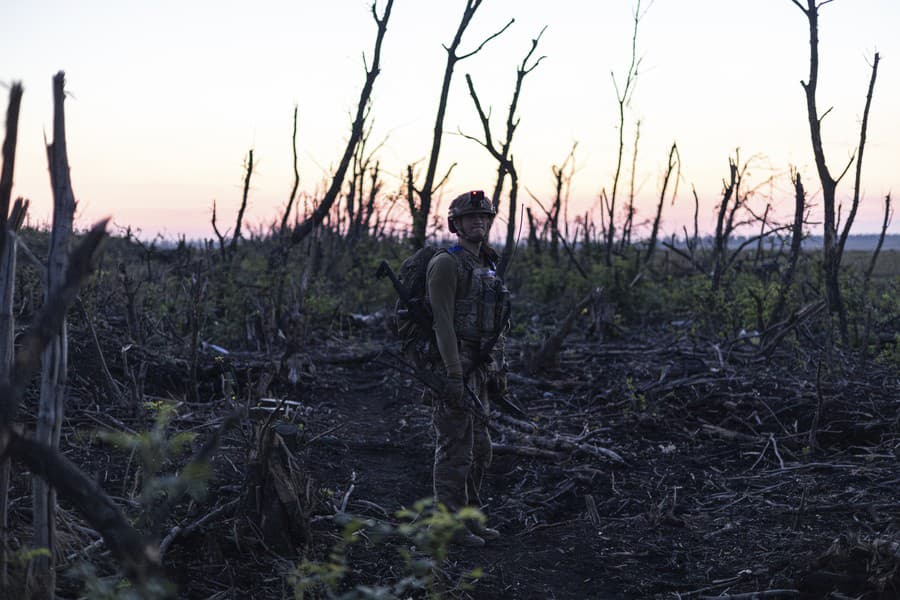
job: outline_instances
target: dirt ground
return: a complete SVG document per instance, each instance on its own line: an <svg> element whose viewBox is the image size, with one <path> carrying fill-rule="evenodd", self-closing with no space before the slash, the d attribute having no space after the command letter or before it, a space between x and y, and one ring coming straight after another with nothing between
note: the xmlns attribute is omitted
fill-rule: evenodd
<svg viewBox="0 0 900 600"><path fill-rule="evenodd" d="M530 599L677 598L750 598L740 594L764 592L759 598L900 598L900 565L897 529L900 440L896 409L900 388L896 376L873 365L857 372L846 358L841 376L828 376L798 353L778 355L767 361L693 341L677 330L655 332L645 340L604 341L573 333L557 370L525 375L518 341L511 342L511 392L530 417L533 431L496 413L491 425L496 454L485 484L483 510L503 537L479 549L454 547L441 571L447 582L478 566L485 572L470 591L452 590L450 597ZM396 511L430 495L433 446L429 407L421 403L418 383L388 367L392 359L377 352L391 342L374 326L351 340L334 335L302 351L305 374L296 387L276 378L271 392L298 403L293 411L304 432L296 457L307 477L307 496L317 498L310 515L309 557L325 558L341 531L333 517L343 503L348 514L391 521ZM232 508L190 530L172 544L164 559L184 598L289 598L283 574L296 560L242 537L240 509ZM112 448L75 435L90 429L140 427L140 420L75 399L67 420L69 455L128 507L135 486L134 471ZM206 502L190 504L175 517L184 526L241 497L245 486L247 426L228 435L215 462L216 478ZM358 544L349 552L350 583L373 583L403 576L395 546ZM182 404L172 427L207 435L228 408L224 400L202 405ZM26 528L25 489L20 477L13 482L12 529ZM73 524L69 555L104 561L102 543L84 549ZM76 597L76 584L69 583L62 596Z"/></svg>
<svg viewBox="0 0 900 600"><path fill-rule="evenodd" d="M584 451L560 450L556 459L498 451L488 477L483 509L504 536L482 549L455 549L451 555L452 571L482 566L486 574L470 594L476 598L686 598L785 589L784 597L826 597L834 590L856 597L897 597L896 558L877 549L879 543L896 541L898 469L897 465L896 380L842 381L841 389L816 387L816 371L804 374L779 361L736 367L720 362L715 352L688 346L675 340L669 346L573 341L559 371L537 378L513 377L511 390L538 426L534 439L571 438L616 452L623 464ZM429 494L432 451L428 407L417 404L415 387L372 363L340 372L345 388L323 398L324 427L342 427L310 448L309 466L321 484L343 494L355 482L347 511L380 518ZM494 426L493 439L501 447L511 446L512 428ZM816 448L811 450L809 432L820 395L825 405L820 408ZM823 555L841 536L846 548L836 546L834 559ZM361 569L377 573L379 564L361 564Z"/></svg>

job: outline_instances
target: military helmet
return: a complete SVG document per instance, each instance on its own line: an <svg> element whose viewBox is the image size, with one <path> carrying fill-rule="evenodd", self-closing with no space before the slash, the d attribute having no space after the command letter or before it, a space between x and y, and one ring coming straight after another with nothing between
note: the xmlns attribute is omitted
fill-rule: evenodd
<svg viewBox="0 0 900 600"><path fill-rule="evenodd" d="M452 220L467 214L486 214L493 218L496 214L491 201L487 198L482 190L473 190L460 195L453 199L450 204L448 212L448 226L451 233L458 233Z"/></svg>

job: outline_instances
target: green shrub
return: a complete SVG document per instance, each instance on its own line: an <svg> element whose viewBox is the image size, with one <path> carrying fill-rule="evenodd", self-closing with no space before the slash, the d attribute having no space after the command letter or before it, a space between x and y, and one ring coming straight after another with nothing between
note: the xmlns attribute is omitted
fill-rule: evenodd
<svg viewBox="0 0 900 600"><path fill-rule="evenodd" d="M477 569L467 572L452 586L441 577L440 568L447 555L453 537L464 528L467 521L484 521L483 513L473 508L464 508L457 512L451 512L442 504L435 505L432 500L421 500L411 508L396 512L397 523L345 515L342 520L343 527L341 538L333 548L327 562L305 560L286 576L296 600L319 598L350 600L363 599L398 600L422 593L433 599L443 598L451 588L468 589L482 576L482 571ZM359 584L348 590L341 590L341 585L353 572L347 556L349 548L366 538L375 544L389 545L395 548L402 563L402 575L397 581L381 581L367 585Z"/></svg>

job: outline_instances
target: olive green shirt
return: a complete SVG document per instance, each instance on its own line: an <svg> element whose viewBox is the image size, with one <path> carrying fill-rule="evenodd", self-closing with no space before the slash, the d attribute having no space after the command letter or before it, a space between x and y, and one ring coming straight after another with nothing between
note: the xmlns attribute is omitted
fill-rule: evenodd
<svg viewBox="0 0 900 600"><path fill-rule="evenodd" d="M433 315L435 336L439 352L442 358L448 376L462 376L463 372L459 353L458 342L454 326L454 317L457 283L457 269L456 258L446 252L441 252L429 261L426 274L426 284Z"/></svg>

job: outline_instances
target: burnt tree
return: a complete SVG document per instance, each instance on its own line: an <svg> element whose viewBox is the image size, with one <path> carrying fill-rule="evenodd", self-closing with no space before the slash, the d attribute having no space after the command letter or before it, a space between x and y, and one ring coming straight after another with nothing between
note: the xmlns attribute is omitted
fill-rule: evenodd
<svg viewBox="0 0 900 600"><path fill-rule="evenodd" d="M509 204L508 209L506 240L498 270L500 277L504 274L512 257L515 246L518 185L518 176L510 150L514 134L520 120L516 115L518 103L524 78L540 64L544 56L538 58L529 64L546 27L532 41L530 49L517 69L514 90L506 118L506 137L498 146L494 143L490 125L490 114L485 112L480 102L470 75L466 74L468 88L483 128L484 142L471 136L464 136L477 142L489 152L498 162L497 180L491 197L494 210L499 213L500 199L506 177L510 178Z"/></svg>
<svg viewBox="0 0 900 600"><path fill-rule="evenodd" d="M846 345L849 336L846 313L840 289L839 275L844 243L854 220L859 201L859 190L863 153L865 145L869 112L880 55L875 54L863 117L860 127L860 140L856 155L856 183L852 208L846 219L842 235L838 238L838 217L835 205L837 184L850 168L849 163L842 173L835 178L827 166L822 139L822 120L828 111L820 115L817 106L817 95L819 62L818 9L834 0L806 0L804 4L799 0L791 0L806 16L809 32L810 55L808 80L801 83L805 93L808 122L816 167L822 189L824 242L823 249L823 266L825 285L825 299L830 317L837 316L842 340Z"/></svg>
<svg viewBox="0 0 900 600"><path fill-rule="evenodd" d="M407 169L407 199L413 222L413 244L419 249L425 244L428 221L431 211L433 195L446 181L455 164L451 165L441 182L436 182L437 169L443 134L443 127L452 79L456 64L478 53L489 42L503 33L513 23L512 19L502 28L482 41L474 50L463 54L458 53L462 38L483 0L467 0L463 14L453 39L449 46L444 46L447 56L434 126L432 144L426 169L425 179L420 188L416 188L411 164Z"/></svg>
<svg viewBox="0 0 900 600"><path fill-rule="evenodd" d="M15 238L8 228L17 228L8 218L12 187L18 127L18 120L23 92L22 84L17 82L11 85L9 103L6 118L6 131L2 151L3 166L0 175L0 243L0 302L0 382L5 383L10 379L12 363L14 332L14 319L13 304L15 280ZM10 464L8 459L1 459L0 464L0 584L6 590L8 585L7 557L8 537L8 500Z"/></svg>
<svg viewBox="0 0 900 600"><path fill-rule="evenodd" d="M45 297L47 301L62 288L68 264L69 247L75 208L75 200L70 177L65 135L64 90L65 80L63 71L53 77L54 118L53 129L53 142L46 147L54 201L53 220L46 268ZM67 384L68 346L65 318L43 352L39 409L35 440L56 450L59 445ZM33 484L34 547L50 549L50 556L36 558L29 581L32 597L52 598L55 585L55 573L53 555L55 544L56 492L44 479L36 477Z"/></svg>
<svg viewBox="0 0 900 600"><path fill-rule="evenodd" d="M605 245L605 259L607 266L611 266L613 262L613 254L616 230L615 225L616 207L618 188L621 175L625 143L624 133L625 117L625 109L630 103L638 75L640 63L637 53L637 40L640 21L643 15L641 11L641 1L637 0L633 13L633 27L631 41L631 51L630 62L621 88L615 74L611 73L617 101L618 121L618 131L616 167L613 179L611 193L603 196L604 200L606 226Z"/></svg>
<svg viewBox="0 0 900 600"><path fill-rule="evenodd" d="M350 137L328 189L317 207L303 222L295 226L290 237L291 245L296 245L303 241L326 218L343 187L343 183L358 145L363 136L368 109L375 81L380 72L380 63L382 46L394 0L387 0L381 17L377 15L375 3L372 4L371 11L377 27L376 37L371 66L366 68L366 77L359 99L354 120L352 124Z"/></svg>

